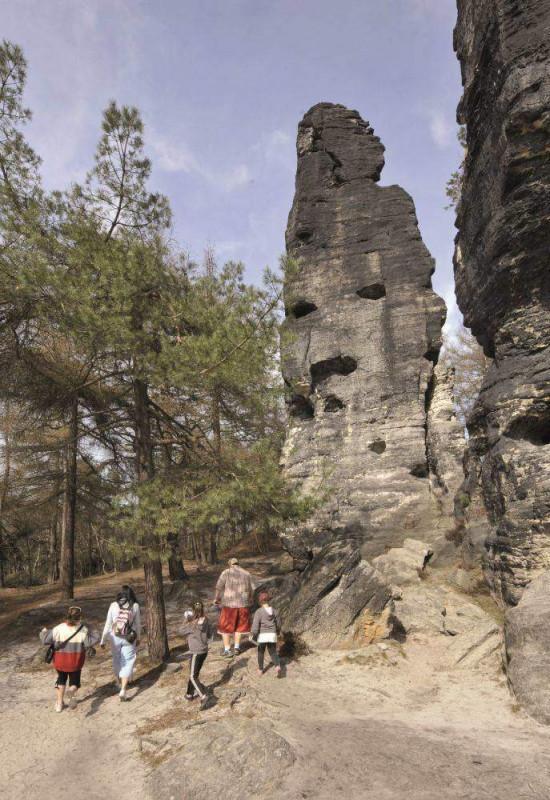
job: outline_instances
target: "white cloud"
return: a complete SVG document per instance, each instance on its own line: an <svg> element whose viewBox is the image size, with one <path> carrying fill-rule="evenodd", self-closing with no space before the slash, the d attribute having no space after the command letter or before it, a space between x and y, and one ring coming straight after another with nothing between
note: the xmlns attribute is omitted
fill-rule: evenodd
<svg viewBox="0 0 550 800"><path fill-rule="evenodd" d="M439 149L445 149L451 145L456 129L456 125L452 124L444 114L438 111L432 111L430 114L429 128L431 137L433 141Z"/></svg>
<svg viewBox="0 0 550 800"><path fill-rule="evenodd" d="M175 143L160 135L155 130L149 130L148 141L154 155L153 161L154 165L167 172L183 172L188 174L192 173L201 177L206 181L219 187L225 192L232 192L248 184L252 179L250 170L246 164L239 164L227 170L221 170L214 169L202 163L198 156L192 153L189 147L182 141Z"/></svg>
<svg viewBox="0 0 550 800"><path fill-rule="evenodd" d="M273 165L291 170L295 169L296 156L292 137L286 132L280 129L276 129L268 133L262 135L257 143L252 147L252 151L259 156L269 165Z"/></svg>
<svg viewBox="0 0 550 800"><path fill-rule="evenodd" d="M149 135L149 143L155 154L155 164L163 170L167 172L182 172L189 173L194 171L201 172L198 162L194 155L190 152L186 145L182 143L175 145L164 138L159 136L152 131Z"/></svg>
<svg viewBox="0 0 550 800"><path fill-rule="evenodd" d="M219 182L226 191L232 191L245 185L252 180L251 174L249 168L244 164L240 164L226 173L223 173L217 176L213 175L210 179L214 181Z"/></svg>

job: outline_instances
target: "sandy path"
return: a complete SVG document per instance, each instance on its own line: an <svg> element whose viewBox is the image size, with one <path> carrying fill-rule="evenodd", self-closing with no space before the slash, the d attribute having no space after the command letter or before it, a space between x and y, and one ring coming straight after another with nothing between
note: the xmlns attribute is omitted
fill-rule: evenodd
<svg viewBox="0 0 550 800"><path fill-rule="evenodd" d="M139 679L128 704L120 704L111 681L108 656L100 655L85 668L81 700L76 711L53 712L53 675L48 669L29 670L29 660L36 649L35 642L21 641L0 655L0 735L3 798L32 800L52 796L64 800L75 797L74 780L82 797L115 800L122 795L163 800L210 800L235 795L224 784L256 798L335 800L346 798L372 800L547 800L550 795L550 732L516 710L502 676L493 668L479 672L448 668L443 639L408 643L404 652L399 645L362 651L316 653L288 664L286 678L277 680L270 669L262 678L257 675L253 648L228 665L220 656L217 644L212 647L204 672L205 682L215 686L216 706L204 712L181 701L187 666L175 663L167 672L148 667L142 658ZM182 602L168 600L169 619L175 627ZM199 578L202 595L210 597L212 577Z"/></svg>

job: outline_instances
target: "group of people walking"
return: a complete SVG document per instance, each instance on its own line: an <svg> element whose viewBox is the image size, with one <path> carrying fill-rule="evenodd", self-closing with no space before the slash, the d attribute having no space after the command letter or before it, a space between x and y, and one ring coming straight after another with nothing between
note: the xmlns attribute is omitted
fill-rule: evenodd
<svg viewBox="0 0 550 800"><path fill-rule="evenodd" d="M103 649L108 641L111 648L113 670L121 702L127 700L127 688L132 679L141 635L141 610L135 594L129 585L124 585L110 605L101 637L89 629L82 620L82 609L77 606L70 606L65 621L51 629L43 628L40 634L42 643L49 646L46 660L51 661L57 672L55 711L62 712L67 698L69 708L76 708L76 694L81 684L81 672L87 654L94 655L94 647L98 642ZM263 675L266 648L279 677L282 670L277 650L277 638L280 631L280 619L268 592L260 592L258 598L259 606L252 620L250 610L253 603L254 587L250 574L240 566L237 558L231 558L228 566L221 574L216 585L214 604L220 611L217 629L223 640L223 657L231 659L240 654L242 637L248 635L257 646L258 674ZM187 640L190 659L189 678L185 697L189 702L198 698L203 706L208 700L208 691L200 679L200 673L208 655L210 643L214 637L216 630L206 615L202 602L198 602L184 612L184 622L181 633Z"/></svg>

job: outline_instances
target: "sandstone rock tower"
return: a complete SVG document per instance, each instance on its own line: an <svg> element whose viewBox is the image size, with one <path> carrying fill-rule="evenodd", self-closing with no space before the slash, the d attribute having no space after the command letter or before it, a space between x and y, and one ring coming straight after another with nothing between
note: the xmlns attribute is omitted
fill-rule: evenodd
<svg viewBox="0 0 550 800"><path fill-rule="evenodd" d="M457 298L467 325L494 360L469 427L478 459L483 462L480 474L485 501L494 535L487 543L489 550L487 566L495 590L506 603L517 603L524 588L538 571L550 567L550 352L550 112L550 1L532 0L516 5L506 0L459 0L459 16L454 40L462 68L464 93L459 109L459 121L467 125L468 150L462 199L457 218L458 233L455 264Z"/></svg>
<svg viewBox="0 0 550 800"><path fill-rule="evenodd" d="M442 373L438 383L433 372L439 353L446 306L430 286L435 264L420 236L412 198L399 186L377 186L384 163L384 146L359 114L340 105L320 102L307 113L298 127L296 192L287 230L287 252L296 264L290 267L285 287L286 321L282 339L283 373L289 396L290 426L284 452L285 474L319 498L319 506L309 523L287 532L284 546L307 567L290 611L295 623L309 616L303 627L314 626L319 610L335 603L346 605L340 625L348 625L370 598L380 598L368 560L410 537L434 544L452 525L447 501L461 481L460 453L453 442L463 438L450 403L440 397L448 384ZM447 463L438 453L442 444L450 455ZM431 406L437 391L437 410Z"/></svg>
<svg viewBox="0 0 550 800"><path fill-rule="evenodd" d="M496 597L506 604L518 604L526 586L525 607L509 612L506 628L510 678L522 701L540 718L550 723L550 697L546 688L550 657L550 636L538 616L546 609L550 562L550 13L550 0L458 0L459 12L454 44L461 63L464 93L458 112L459 121L467 126L467 152L462 199L457 215L458 232L455 263L457 297L467 325L494 360L469 424L471 438L470 483L477 478L488 516L489 535L486 539L485 571Z"/></svg>

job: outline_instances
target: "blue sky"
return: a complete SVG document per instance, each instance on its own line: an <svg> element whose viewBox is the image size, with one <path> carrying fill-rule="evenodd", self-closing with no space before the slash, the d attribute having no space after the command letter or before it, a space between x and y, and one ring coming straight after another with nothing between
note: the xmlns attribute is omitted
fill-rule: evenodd
<svg viewBox="0 0 550 800"><path fill-rule="evenodd" d="M266 264L274 268L284 247L284 232L294 190L296 124L316 101L340 102L359 111L371 124L386 146L386 163L381 184L400 183L415 199L422 234L437 263L434 285L448 303L451 323L458 321L452 282L454 214L445 210L445 182L461 158L456 136L455 110L461 92L459 68L452 49L452 32L456 15L455 0L155 0L0 0L3 36L22 45L30 67L26 101L35 114L27 135L44 161L43 174L48 187L61 188L82 177L91 164L102 111L110 99L139 106L145 122L147 148L154 165L152 187L168 194L174 214L174 236L193 257L200 258L205 245L214 246L220 260L244 260L249 278L257 280Z"/></svg>

